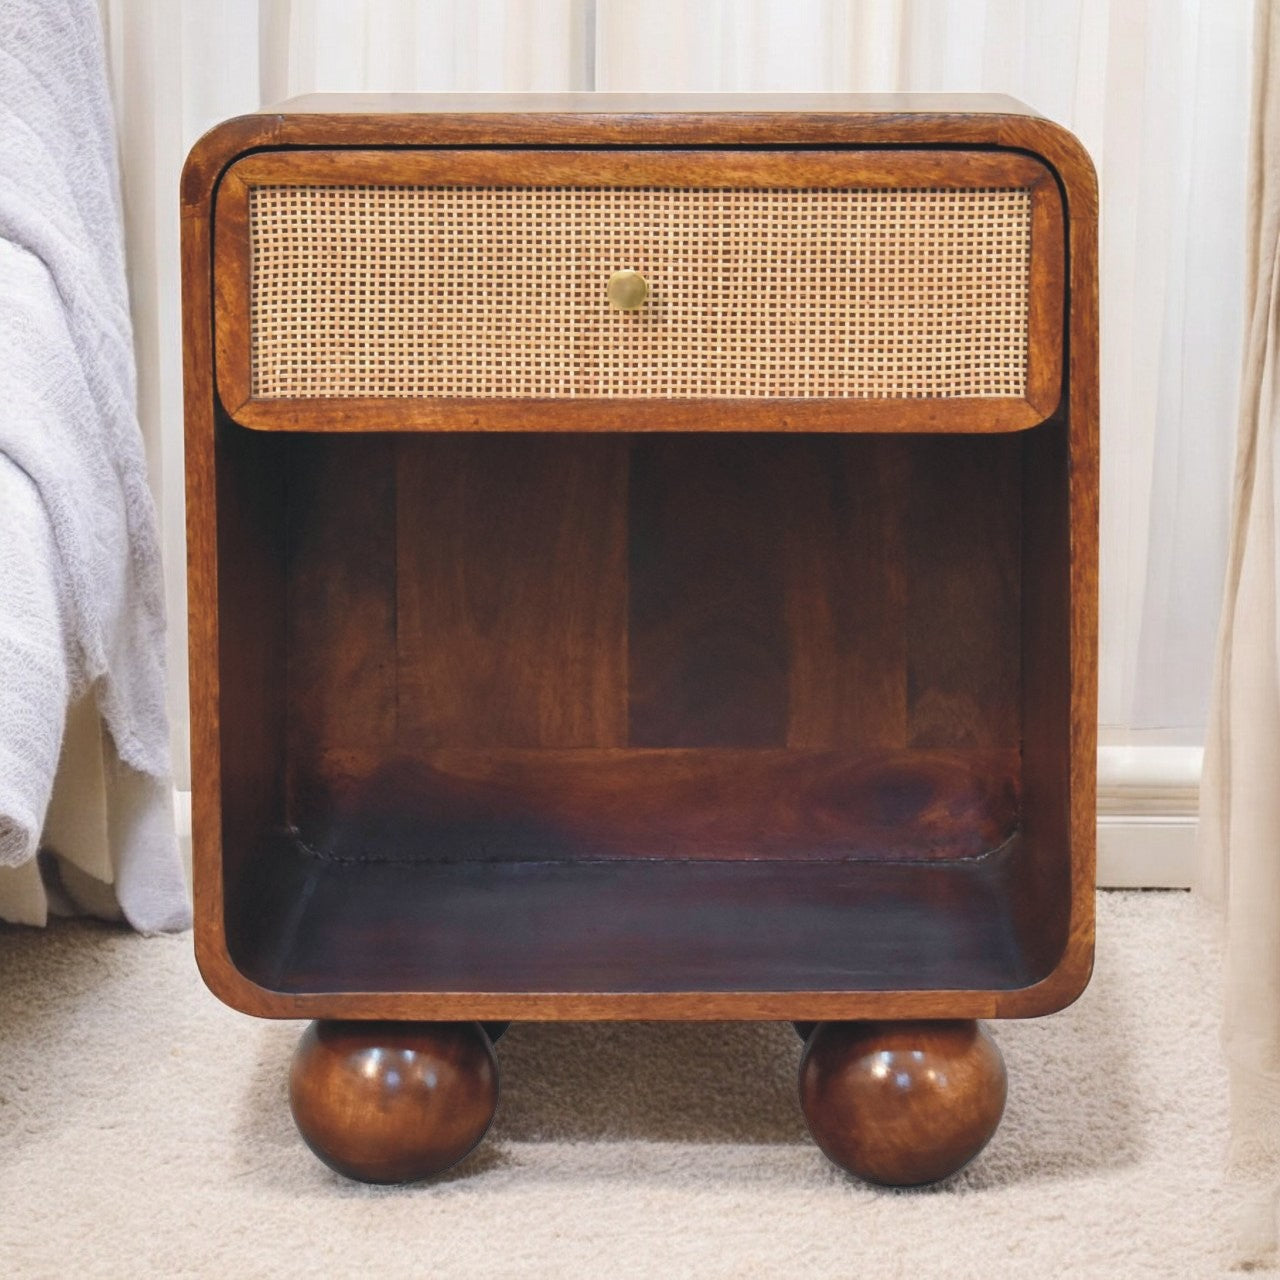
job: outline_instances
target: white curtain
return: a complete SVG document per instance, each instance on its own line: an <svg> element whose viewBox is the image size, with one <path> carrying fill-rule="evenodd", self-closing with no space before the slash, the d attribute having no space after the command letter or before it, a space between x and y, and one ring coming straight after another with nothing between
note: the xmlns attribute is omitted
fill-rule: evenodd
<svg viewBox="0 0 1280 1280"><path fill-rule="evenodd" d="M176 187L182 159L196 136L220 119L312 90L919 90L1008 92L1076 131L1095 157L1103 194L1103 467L1101 720L1105 740L1201 741L1226 545L1243 255L1242 219L1250 0L757 0L267 0L103 0L120 125L143 421L168 554L168 606L175 621L185 613ZM174 625L169 653L179 786L186 786L186 636Z"/></svg>
<svg viewBox="0 0 1280 1280"><path fill-rule="evenodd" d="M1224 1040L1229 1067L1232 1111L1232 1167L1241 1196L1241 1262L1276 1263L1280 1185L1280 627L1277 617L1280 596L1280 236L1280 0L1259 0L1256 31L1245 315L1246 326L1231 544L1202 797L1202 889L1221 907L1226 927L1226 1010Z"/></svg>

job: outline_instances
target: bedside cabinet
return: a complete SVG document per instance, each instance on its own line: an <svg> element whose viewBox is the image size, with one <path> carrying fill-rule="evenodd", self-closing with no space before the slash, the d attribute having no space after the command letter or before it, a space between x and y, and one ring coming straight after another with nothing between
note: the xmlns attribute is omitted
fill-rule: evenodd
<svg viewBox="0 0 1280 1280"><path fill-rule="evenodd" d="M806 1035L800 1101L821 1150L860 1177L901 1186L945 1178L979 1151L1000 1121L1006 1073L982 1019L1044 1015L1072 1001L1089 979L1093 942L1098 417L1096 191L1091 163L1072 136L1008 99L908 97L311 97L217 127L191 152L182 185L197 954L209 987L232 1007L261 1017L310 1018L289 1081L295 1120L313 1150L336 1169L366 1181L407 1181L448 1168L482 1139L498 1099L496 1040L510 1019L790 1020Z"/></svg>

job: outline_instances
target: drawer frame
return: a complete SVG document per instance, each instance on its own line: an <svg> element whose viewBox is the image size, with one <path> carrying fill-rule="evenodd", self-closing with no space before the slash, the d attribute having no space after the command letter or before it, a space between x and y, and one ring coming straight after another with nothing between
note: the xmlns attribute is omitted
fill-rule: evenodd
<svg viewBox="0 0 1280 1280"><path fill-rule="evenodd" d="M239 424L263 430L360 431L688 431L1005 431L1029 428L1047 419L1058 406L1062 380L1061 331L1065 286L1063 209L1057 181L1043 161L1013 150L844 149L791 152L771 150L465 150L426 148L265 152L233 162L219 183L214 212L216 378L220 400ZM324 186L444 186L774 189L1010 188L1029 191L1031 207L1027 371L1025 396L907 397L428 397L253 397L251 384L249 191L256 186ZM717 407L732 408L732 414L710 412Z"/></svg>

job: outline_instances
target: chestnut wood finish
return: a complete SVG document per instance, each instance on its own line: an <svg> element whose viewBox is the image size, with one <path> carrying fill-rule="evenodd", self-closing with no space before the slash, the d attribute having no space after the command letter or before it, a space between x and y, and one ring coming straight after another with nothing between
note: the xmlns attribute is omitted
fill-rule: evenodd
<svg viewBox="0 0 1280 1280"><path fill-rule="evenodd" d="M371 1003L407 1007L406 990L449 1017L528 1018L647 1016L639 1010L710 1019L729 1001L738 1017L854 1016L878 995L893 996L915 1016L944 1016L959 1003L995 1012L994 989L1025 987L1043 976L1018 943L1010 899L1021 851L1017 837L989 857L920 864L829 860L617 858L544 861L372 860L322 857L284 836L263 851L244 890L258 914L233 957L240 969L264 988L352 1017Z"/></svg>
<svg viewBox="0 0 1280 1280"><path fill-rule="evenodd" d="M815 1143L832 1162L865 1180L888 1186L915 1186L938 1181L957 1172L980 1152L997 1129L1004 1108L1008 1084L1002 1055L987 1031L972 1021L882 1023L820 1023L809 1034L800 1070L800 1102Z"/></svg>
<svg viewBox="0 0 1280 1280"><path fill-rule="evenodd" d="M398 741L415 750L436 747L608 747L626 743L625 555L627 475L622 441L610 438L584 450L574 438L448 436L436 439L409 437L397 450L396 517Z"/></svg>
<svg viewBox="0 0 1280 1280"><path fill-rule="evenodd" d="M470 100L308 104L228 122L196 145L182 180L197 955L209 985L234 1007L263 1016L402 1019L621 1018L944 1019L1038 1015L1070 1003L1088 981L1092 952L1097 481L1096 189L1089 161L1070 134L1006 101L905 103L841 98L677 101ZM244 175L398 173L398 182L476 165L613 182L627 166L716 166L756 182L791 165L907 164L946 167L964 152L1034 171L1032 391L1017 413L978 401L467 402L248 401Z"/></svg>
<svg viewBox="0 0 1280 1280"><path fill-rule="evenodd" d="M351 861L541 861L595 859L943 861L979 857L1002 845L1018 830L1019 757L1016 748L878 752L680 747L647 749L449 749L387 759L341 752L319 759L316 773L293 781L296 822L304 843L334 858Z"/></svg>
<svg viewBox="0 0 1280 1280"><path fill-rule="evenodd" d="M291 758L308 760L322 744L341 757L366 750L389 760L443 748L718 747L1017 749L1019 741L1022 437L816 437L424 436L300 436L286 443L289 582L287 628Z"/></svg>
<svg viewBox="0 0 1280 1280"><path fill-rule="evenodd" d="M821 151L470 151L440 149L302 150L254 154L233 163L221 177L216 195L214 255L217 388L224 406L243 425L272 430L343 431L848 431L1003 431L1027 428L1043 420L1057 405L1061 389L1062 346L1059 342L1064 254L1061 198L1052 171L1039 161L1014 150L943 152L893 149ZM669 400L615 399L433 399L381 397L255 399L251 391L249 191L253 186L390 185L779 188L1012 188L1030 192L1032 227L1028 329L1028 377L1026 397Z"/></svg>
<svg viewBox="0 0 1280 1280"><path fill-rule="evenodd" d="M491 1122L498 1099L498 1070L490 1039L478 1023L314 1022L302 1036L288 1077L291 1107L296 1124L311 1150L339 1174L371 1183L402 1183L434 1176L457 1164L481 1141Z"/></svg>

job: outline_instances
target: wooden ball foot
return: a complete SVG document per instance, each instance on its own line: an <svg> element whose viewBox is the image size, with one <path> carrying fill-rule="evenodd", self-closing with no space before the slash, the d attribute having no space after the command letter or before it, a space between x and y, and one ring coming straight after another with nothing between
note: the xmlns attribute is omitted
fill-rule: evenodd
<svg viewBox="0 0 1280 1280"><path fill-rule="evenodd" d="M289 1082L291 1110L298 1129L312 1151L327 1165L347 1177L371 1183L399 1183L430 1177L458 1163L479 1143L491 1123L498 1097L498 1069L490 1041L477 1023L424 1023L316 1021L303 1034L292 1063Z"/></svg>
<svg viewBox="0 0 1280 1280"><path fill-rule="evenodd" d="M973 1021L822 1023L809 1040L800 1068L800 1096L805 1118L816 1144L832 1162L865 1180L889 1186L914 1186L938 1181L958 1171L981 1151L997 1128L1005 1104L1007 1080L1002 1054L986 1031Z"/></svg>

